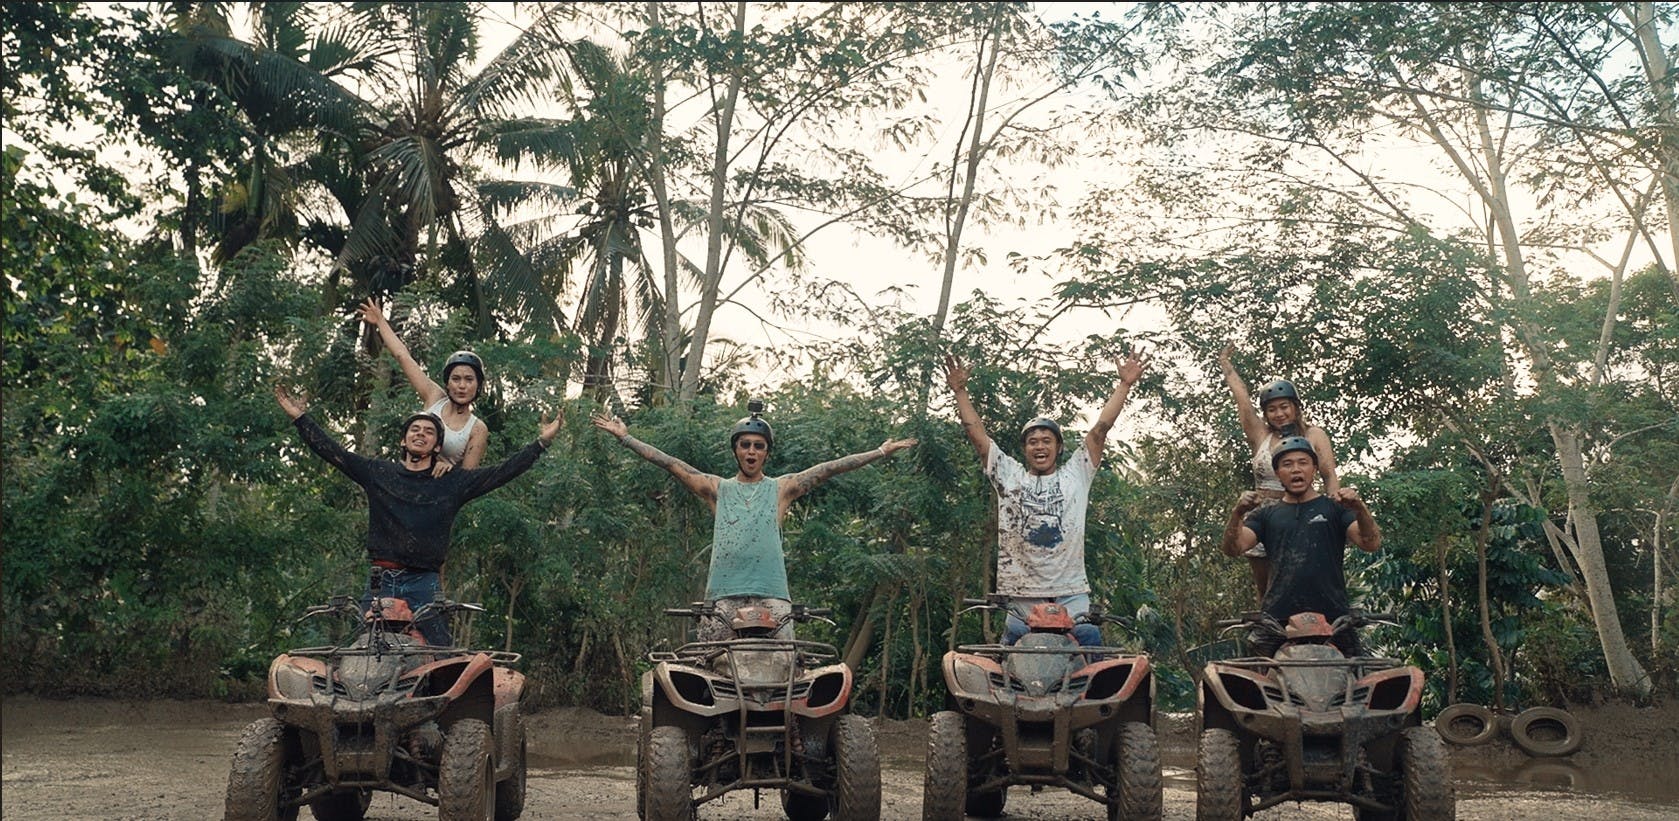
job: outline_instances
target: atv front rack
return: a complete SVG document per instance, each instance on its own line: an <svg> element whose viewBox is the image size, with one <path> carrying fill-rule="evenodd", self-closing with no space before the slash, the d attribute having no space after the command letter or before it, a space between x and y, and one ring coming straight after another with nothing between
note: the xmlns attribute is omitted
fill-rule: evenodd
<svg viewBox="0 0 1679 821"><path fill-rule="evenodd" d="M726 651L744 651L767 652L781 651L798 653L802 658L814 661L820 661L837 658L839 653L833 645L819 642L791 639L751 638L686 643L672 651L653 651L646 654L650 662L678 662L687 663L708 661Z"/></svg>
<svg viewBox="0 0 1679 821"><path fill-rule="evenodd" d="M1361 670L1386 669L1406 665L1404 661L1392 658L1376 657L1358 657L1327 659L1277 659L1261 657L1246 657L1242 658L1214 660L1207 663L1247 669L1263 672L1273 668L1317 668L1350 667Z"/></svg>
<svg viewBox="0 0 1679 821"><path fill-rule="evenodd" d="M287 650L288 655L311 657L344 657L386 655L419 655L442 656L475 655L482 654L489 656L492 663L509 665L519 663L523 654L509 651L477 650L462 647L422 645L393 645L381 648L348 646L320 646Z"/></svg>

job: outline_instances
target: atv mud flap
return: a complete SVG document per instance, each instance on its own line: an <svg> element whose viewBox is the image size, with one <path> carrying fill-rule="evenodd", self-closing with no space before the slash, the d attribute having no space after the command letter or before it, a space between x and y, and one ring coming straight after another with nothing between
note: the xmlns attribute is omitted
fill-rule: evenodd
<svg viewBox="0 0 1679 821"><path fill-rule="evenodd" d="M269 699L274 717L281 722L310 732L318 739L324 776L333 786L376 786L387 781L396 744L406 731L440 715L449 703L448 696L407 698L397 701L348 706L328 695L313 695L308 699Z"/></svg>

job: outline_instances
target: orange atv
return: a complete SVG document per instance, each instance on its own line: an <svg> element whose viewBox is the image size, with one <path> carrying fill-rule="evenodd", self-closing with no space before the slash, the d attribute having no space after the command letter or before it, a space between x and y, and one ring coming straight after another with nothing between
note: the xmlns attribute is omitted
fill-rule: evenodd
<svg viewBox="0 0 1679 821"><path fill-rule="evenodd" d="M1206 664L1199 689L1198 820L1233 821L1287 801L1324 801L1350 803L1359 821L1416 821L1454 818L1455 806L1444 746L1433 726L1422 726L1419 705L1424 683L1423 671L1394 659L1345 656L1331 641L1336 634L1369 624L1392 623L1390 615L1351 613L1330 622L1316 612L1296 613L1285 626L1262 611L1219 623L1225 628L1250 627L1252 639L1281 643L1273 656L1230 659Z"/></svg>
<svg viewBox="0 0 1679 821"><path fill-rule="evenodd" d="M734 790L753 789L755 807L762 789L778 791L786 815L795 821L820 821L831 814L838 821L874 821L879 818L881 797L879 757L872 726L864 717L848 713L853 673L844 663L833 663L837 653L831 645L775 637L785 623L825 619L829 611L794 604L790 615L778 619L766 607L748 606L723 614L704 602L687 608L667 609L665 614L696 619L728 619L733 639L690 642L673 651L648 654L655 666L643 675L637 774L638 813L647 821L690 821L699 806Z"/></svg>
<svg viewBox="0 0 1679 821"><path fill-rule="evenodd" d="M1074 640L1075 621L1065 608L1055 603L1035 604L1025 619L1029 632L1013 645L990 644L964 645L945 655L942 666L951 706L931 717L923 807L924 821L959 821L966 816L1001 817L1010 785L1029 785L1035 793L1045 787L1060 787L1105 804L1107 819L1161 819L1163 810L1161 762L1153 722L1154 683L1149 657L1117 647L1081 646ZM982 600L966 600L967 610L1007 611L1008 597L993 593ZM1095 606L1080 619L1089 624L1124 623Z"/></svg>
<svg viewBox="0 0 1679 821"><path fill-rule="evenodd" d="M419 621L463 611L482 611L481 606L436 599L415 612L401 599L375 596L365 613L347 596L336 596L325 605L310 608L302 618L339 615L361 623L348 645L300 648L278 656L269 667L268 690L273 717L256 720L243 731L233 759L227 792L225 818L231 821L291 821L306 804L320 821L360 821L374 790L384 790L437 806L441 821L511 821L522 813L526 779L524 731L519 707L525 677L510 667L521 657L516 653L429 646L414 625Z"/></svg>

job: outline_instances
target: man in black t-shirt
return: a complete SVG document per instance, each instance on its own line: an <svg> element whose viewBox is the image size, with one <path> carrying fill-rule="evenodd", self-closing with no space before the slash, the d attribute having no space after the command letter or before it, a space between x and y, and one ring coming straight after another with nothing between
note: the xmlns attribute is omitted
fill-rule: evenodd
<svg viewBox="0 0 1679 821"><path fill-rule="evenodd" d="M432 471L442 446L443 422L431 413L414 413L404 422L401 461L366 458L346 450L308 416L304 405L276 384L275 398L294 423L307 446L363 488L368 501L369 519L367 549L372 569L369 580L379 579L380 595L401 598L417 611L440 591L440 576L456 516L464 504L503 485L530 468L555 437L562 424L562 414L542 424L538 439L498 465L474 469L459 468L436 476ZM452 642L444 619L428 618L415 624L430 645L447 646ZM371 585L363 600L371 602Z"/></svg>
<svg viewBox="0 0 1679 821"><path fill-rule="evenodd" d="M1309 440L1298 436L1284 438L1272 452L1272 465L1286 492L1282 501L1262 507L1263 499L1251 491L1244 493L1231 513L1220 549L1235 558L1259 543L1265 544L1271 557L1269 578L1261 609L1281 623L1300 612L1318 612L1331 622L1348 612L1344 565L1345 545L1350 541L1368 553L1379 549L1382 535L1370 512L1353 487L1343 487L1330 497L1314 490L1318 467L1316 454ZM1363 655L1355 631L1338 633L1333 642L1348 657ZM1255 652L1268 656L1275 652L1281 640L1271 636L1249 636Z"/></svg>

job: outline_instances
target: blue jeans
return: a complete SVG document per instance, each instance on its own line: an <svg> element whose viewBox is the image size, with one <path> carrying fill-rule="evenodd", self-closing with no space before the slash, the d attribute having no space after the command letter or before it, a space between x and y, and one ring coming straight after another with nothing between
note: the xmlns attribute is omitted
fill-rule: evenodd
<svg viewBox="0 0 1679 821"><path fill-rule="evenodd" d="M394 570L375 566L369 580L369 587L362 597L361 606L364 612L371 606L372 584L376 577L381 596L402 599L415 611L432 602L440 591L439 577L437 572L412 570ZM452 646L452 639L446 619L439 615L415 622L415 626L429 645L444 647Z"/></svg>
<svg viewBox="0 0 1679 821"><path fill-rule="evenodd" d="M1076 619L1089 611L1090 603L1088 594L1076 594L1060 597L1011 597L1009 605L1010 612L1007 618L1003 640L1004 645L1013 645L1029 631L1024 619L1030 612L1033 605L1052 601L1065 607L1072 618ZM1103 644L1099 626L1087 623L1079 623L1074 626L1073 635L1079 646L1099 646Z"/></svg>

